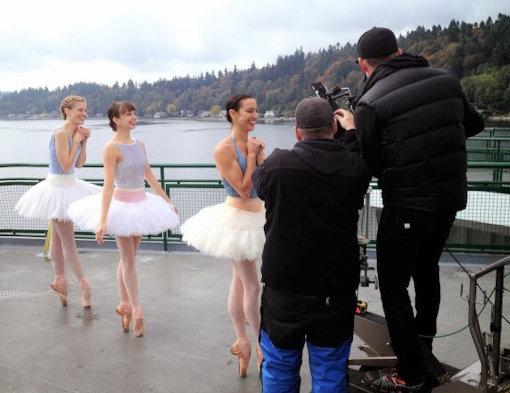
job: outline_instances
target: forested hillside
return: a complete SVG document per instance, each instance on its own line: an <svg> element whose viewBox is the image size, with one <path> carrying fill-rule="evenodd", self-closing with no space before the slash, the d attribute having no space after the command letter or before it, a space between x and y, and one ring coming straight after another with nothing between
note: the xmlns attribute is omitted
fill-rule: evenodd
<svg viewBox="0 0 510 393"><path fill-rule="evenodd" d="M362 77L356 64L356 46L349 43L342 45L337 43L314 53L305 53L299 48L292 54L279 56L274 64L258 67L254 64L248 69L242 70L235 69L215 72L208 72L196 77L177 77L170 80L161 79L155 83L126 81L109 86L92 83L78 83L53 90L28 88L20 91L0 94L0 116L5 117L14 114L31 115L45 113L56 113L62 98L70 94L82 95L87 97L90 114L104 114L111 101L120 99L133 101L140 115L151 116L158 111L177 115L182 111L192 115L204 110L219 111L228 96L234 93L247 92L256 97L261 111L272 110L278 115L289 116L302 98L313 94L310 83L319 79L331 87L338 85L350 87L355 93L361 91ZM473 24L452 20L448 26L433 26L429 29L419 26L414 30L399 38L400 47L409 53L422 55L430 61L431 65L449 69L459 77L468 97L478 108L490 113L510 113L510 16L501 14L493 22L492 18Z"/></svg>

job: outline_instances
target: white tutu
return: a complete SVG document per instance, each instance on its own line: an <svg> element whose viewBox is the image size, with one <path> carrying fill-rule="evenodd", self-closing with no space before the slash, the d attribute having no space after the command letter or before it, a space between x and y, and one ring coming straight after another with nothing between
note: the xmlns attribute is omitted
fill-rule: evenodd
<svg viewBox="0 0 510 393"><path fill-rule="evenodd" d="M263 227L265 223L265 210L263 209L259 212L250 212L236 208L226 203L206 207L190 218L181 226L182 240L205 254L220 258L226 258L236 261L247 260L254 261L261 257L265 239Z"/></svg>
<svg viewBox="0 0 510 393"><path fill-rule="evenodd" d="M66 212L71 203L89 195L100 193L101 187L76 178L73 174L66 175L52 174L48 174L46 179L31 187L18 201L14 209L18 214L30 219L40 219L47 220L56 219L60 221L66 221L70 219Z"/></svg>
<svg viewBox="0 0 510 393"><path fill-rule="evenodd" d="M179 226L179 218L173 209L173 206L160 197L156 195L141 191L142 195L141 200L135 201L122 201L115 198L115 193L111 200L106 223L106 233L110 235L123 237L147 235L151 234L155 235ZM68 210L69 217L71 218L77 228L88 231L95 232L98 227L101 209L102 194L97 194L82 199L71 204Z"/></svg>

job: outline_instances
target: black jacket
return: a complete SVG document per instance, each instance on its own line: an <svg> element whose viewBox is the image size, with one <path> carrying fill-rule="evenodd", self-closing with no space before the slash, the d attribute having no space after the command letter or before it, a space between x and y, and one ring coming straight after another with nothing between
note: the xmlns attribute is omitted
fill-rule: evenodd
<svg viewBox="0 0 510 393"><path fill-rule="evenodd" d="M368 171L365 164L357 154L351 153L343 143L333 139L317 139L298 142L291 151L276 149L254 173L253 178L258 195L265 203L267 221L265 227L266 241L262 258L262 281L272 288L299 294L329 295L347 293L357 288L359 280L359 268L357 238L358 211L363 205L363 198L369 182ZM353 137L348 140L353 150L358 143L353 132Z"/></svg>
<svg viewBox="0 0 510 393"><path fill-rule="evenodd" d="M467 159L465 143L466 138L484 130L483 120L465 98L458 80L451 72L429 67L426 59L404 53L378 66L365 85L355 113L356 128L361 139L362 155L372 175L377 177L382 190L384 206L428 211L447 210L461 210L465 208L467 196Z"/></svg>

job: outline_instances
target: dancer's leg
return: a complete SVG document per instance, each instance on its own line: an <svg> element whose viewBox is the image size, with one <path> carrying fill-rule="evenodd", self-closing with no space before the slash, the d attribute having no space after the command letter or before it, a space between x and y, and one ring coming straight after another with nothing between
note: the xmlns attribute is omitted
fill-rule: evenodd
<svg viewBox="0 0 510 393"><path fill-rule="evenodd" d="M135 260L137 255L139 246L141 242L142 238L141 236L133 236L132 239L133 248L134 256ZM136 310L133 311L135 318L139 318L143 316L141 306L139 305Z"/></svg>
<svg viewBox="0 0 510 393"><path fill-rule="evenodd" d="M127 290L124 284L123 275L123 264L122 259L119 259L119 261L117 269L117 279L120 299L120 303L124 311L127 312L131 313L131 307Z"/></svg>
<svg viewBox="0 0 510 393"><path fill-rule="evenodd" d="M65 274L65 269L64 258L62 250L62 245L61 240L57 232L53 223L52 224L53 228L53 232L51 236L50 245L50 255L54 272L54 277L50 286L59 296L61 302L63 306L67 306L67 284Z"/></svg>
<svg viewBox="0 0 510 393"><path fill-rule="evenodd" d="M229 295L228 304L229 312L238 338L231 348L231 352L239 358L239 375L243 378L246 374L251 353L251 347L249 338L246 329L246 321L251 326L257 340L260 327L260 321L258 299L260 289L254 264L247 261L233 262L233 269L232 282ZM257 351L258 363L260 366L261 358L261 353L257 345Z"/></svg>
<svg viewBox="0 0 510 393"><path fill-rule="evenodd" d="M61 259L57 263L63 269L64 262L69 264L79 283L81 300L84 307L91 307L91 291L90 286L84 275L78 255L74 234L74 227L72 221L64 221L52 220L53 233L52 234L60 245L60 252L56 243L52 249L52 253L56 252L57 260Z"/></svg>
<svg viewBox="0 0 510 393"><path fill-rule="evenodd" d="M126 283L124 281L124 264L121 256L117 269L117 279L120 298L120 305L116 308L116 312L122 317L122 327L125 332L129 331L130 322L133 311L132 305L131 305L128 291ZM136 315L139 320L135 319L135 323L134 327L136 336L143 334L143 324L140 319L141 317L141 309L139 306L136 311ZM139 244L141 241L141 237L133 237L131 238L126 238L130 240L125 242L127 247L130 248L130 241L135 259ZM126 276L129 280L129 271ZM119 250L121 249L119 245Z"/></svg>
<svg viewBox="0 0 510 393"><path fill-rule="evenodd" d="M141 243L142 239L142 237L140 236L133 236L132 239L134 252L135 254L135 258L137 255L138 249Z"/></svg>
<svg viewBox="0 0 510 393"><path fill-rule="evenodd" d="M135 266L135 259L137 248L135 248L136 243L133 237L116 237L116 241L120 254L121 258L122 282L128 296L129 302L135 314L141 314L141 309L138 297L138 281ZM119 292L121 288L119 284Z"/></svg>
<svg viewBox="0 0 510 393"><path fill-rule="evenodd" d="M57 220L52 220L52 224L53 230L51 235L50 246L50 256L54 272L55 278L65 278L65 273L64 258L62 250L62 245L61 240L55 227L55 221Z"/></svg>
<svg viewBox="0 0 510 393"><path fill-rule="evenodd" d="M71 268L73 272L78 280L84 278L84 274L79 260L74 234L74 227L72 221L64 221L52 220L53 229L54 231L53 235L57 234L60 239L63 257L66 262Z"/></svg>
<svg viewBox="0 0 510 393"><path fill-rule="evenodd" d="M228 298L228 309L236 334L241 340L246 341L248 340L247 336L246 321L243 304L244 292L243 282L237 273L233 263L232 272L232 280Z"/></svg>
<svg viewBox="0 0 510 393"><path fill-rule="evenodd" d="M260 285L255 263L250 261L241 261L239 262L234 262L233 264L235 272L242 283L244 290L242 303L245 317L249 324L256 338L259 336L260 324L260 307L259 303Z"/></svg>
<svg viewBox="0 0 510 393"><path fill-rule="evenodd" d="M117 270L117 277L119 293L121 306L123 306L124 310L131 313L131 306L129 300L129 296L126 287L124 283L122 269L122 259L120 259ZM135 253L135 259L138 249L141 242L141 237L132 237L134 251Z"/></svg>

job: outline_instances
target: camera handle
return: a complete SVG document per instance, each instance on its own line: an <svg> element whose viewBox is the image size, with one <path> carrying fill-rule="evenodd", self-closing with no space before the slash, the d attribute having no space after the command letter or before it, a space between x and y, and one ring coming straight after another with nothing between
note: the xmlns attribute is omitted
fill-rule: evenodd
<svg viewBox="0 0 510 393"><path fill-rule="evenodd" d="M348 106L348 110L354 113L356 103L356 99L351 93L350 89L346 87L341 88L337 86L333 90L329 90L322 82L318 81L311 84L311 85L314 90L316 95L319 97L327 100L334 111L335 111L341 108L337 101L338 99L343 98L347 98ZM344 137L346 130L342 128L339 122L337 120L337 131L334 136L335 139L341 139Z"/></svg>

